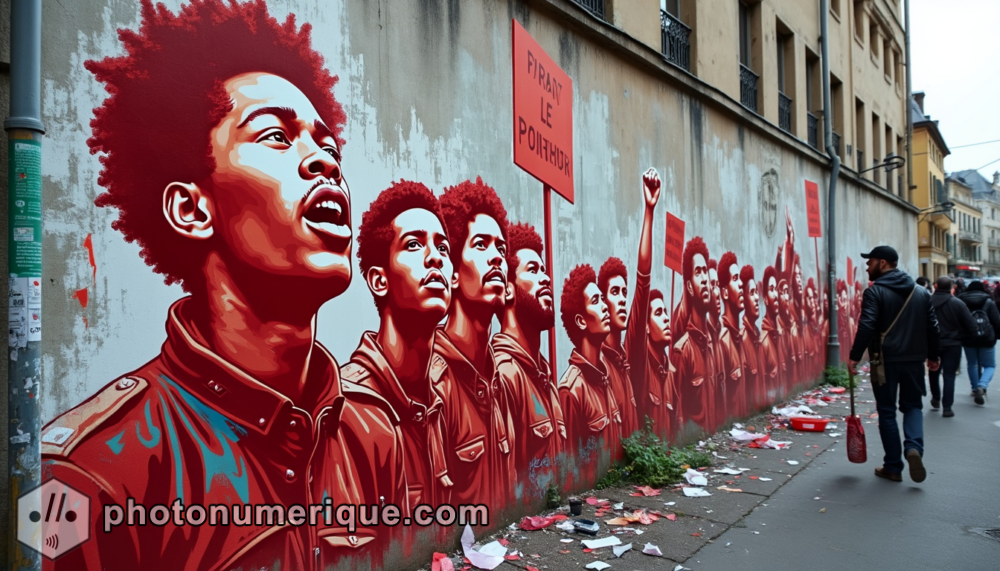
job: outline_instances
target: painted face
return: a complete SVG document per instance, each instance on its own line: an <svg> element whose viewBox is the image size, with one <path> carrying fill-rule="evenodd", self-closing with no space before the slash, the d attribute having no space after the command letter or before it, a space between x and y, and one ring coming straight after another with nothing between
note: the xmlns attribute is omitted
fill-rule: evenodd
<svg viewBox="0 0 1000 571"><path fill-rule="evenodd" d="M790 289L786 281L780 285L779 292L779 307L782 313L785 317L789 317L791 297Z"/></svg>
<svg viewBox="0 0 1000 571"><path fill-rule="evenodd" d="M710 298L715 311L714 315L718 316L721 312L721 293L718 281L718 275L716 269L709 269L709 282L711 294Z"/></svg>
<svg viewBox="0 0 1000 571"><path fill-rule="evenodd" d="M307 97L295 86L281 77L263 73L248 73L231 78L223 86L234 104L210 134L211 153L216 165L209 182L215 228L231 254L240 265L268 274L329 280L331 297L343 291L350 281L352 237L349 190L341 170L340 153L333 135Z"/></svg>
<svg viewBox="0 0 1000 571"><path fill-rule="evenodd" d="M848 307L849 303L849 299L848 294L846 290L841 290L838 294L838 308L841 312L845 311Z"/></svg>
<svg viewBox="0 0 1000 571"><path fill-rule="evenodd" d="M769 277L766 283L765 290L765 302L770 313L776 314L778 310L779 300L779 293L777 287L777 283L775 277Z"/></svg>
<svg viewBox="0 0 1000 571"><path fill-rule="evenodd" d="M526 248L515 252L519 263L516 269L515 284L515 295L518 308L527 319L540 321L541 329L546 330L554 326L554 306L551 279L540 255L532 249Z"/></svg>
<svg viewBox="0 0 1000 571"><path fill-rule="evenodd" d="M752 320L758 319L760 314L760 308L759 304L760 298L760 293L756 281L751 279L748 286L747 285L745 310Z"/></svg>
<svg viewBox="0 0 1000 571"><path fill-rule="evenodd" d="M394 236L389 248L389 264L385 269L388 285L389 305L402 309L434 313L439 321L447 312L451 298L450 276L453 272L448 241L440 221L432 212L424 209L410 209L399 214L393 221Z"/></svg>
<svg viewBox="0 0 1000 571"><path fill-rule="evenodd" d="M505 257L506 245L499 226L493 218L485 214L479 214L468 224L469 232L468 237L462 248L461 259L456 269L457 285L453 283L453 289L465 300L488 305L497 310L501 310L504 305L507 268Z"/></svg>
<svg viewBox="0 0 1000 571"><path fill-rule="evenodd" d="M799 292L803 291L804 284L803 279L803 274L799 263L795 263L793 269L794 278L795 282L795 291Z"/></svg>
<svg viewBox="0 0 1000 571"><path fill-rule="evenodd" d="M606 335L610 333L610 318L608 308L597 284L591 281L584 290L584 294L586 297L585 311L583 315L585 330L588 335Z"/></svg>
<svg viewBox="0 0 1000 571"><path fill-rule="evenodd" d="M658 298L650 301L650 308L648 321L648 328L650 339L654 344L660 345L664 344L669 345L671 342L671 334L670 329L669 316L663 300Z"/></svg>
<svg viewBox="0 0 1000 571"><path fill-rule="evenodd" d="M816 294L814 289L808 286L805 291L806 299L806 306L810 317L814 317L817 312L817 299Z"/></svg>
<svg viewBox="0 0 1000 571"><path fill-rule="evenodd" d="M606 296L606 301L611 313L611 323L612 329L617 331L624 330L626 326L628 317L627 308L627 284L625 278L621 276L613 276L608 283L608 290Z"/></svg>
<svg viewBox="0 0 1000 571"><path fill-rule="evenodd" d="M743 283L739 273L739 268L734 263L730 269L730 280L724 287L730 303L734 305L737 310L743 310L745 305L743 297L741 293L743 288Z"/></svg>
<svg viewBox="0 0 1000 571"><path fill-rule="evenodd" d="M691 280L687 286L690 294L697 304L700 311L707 311L711 303L711 291L709 285L709 273L706 258L700 254L695 254L692 258L692 265L693 275Z"/></svg>

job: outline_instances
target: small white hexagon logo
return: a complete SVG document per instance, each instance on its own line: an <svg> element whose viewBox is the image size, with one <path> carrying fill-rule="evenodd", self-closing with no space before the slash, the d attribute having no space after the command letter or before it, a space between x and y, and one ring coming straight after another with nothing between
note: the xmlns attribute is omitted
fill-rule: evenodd
<svg viewBox="0 0 1000 571"><path fill-rule="evenodd" d="M90 498L58 479L51 479L18 498L18 524L17 535L18 541L27 547L40 552L48 559L54 560L90 539Z"/></svg>

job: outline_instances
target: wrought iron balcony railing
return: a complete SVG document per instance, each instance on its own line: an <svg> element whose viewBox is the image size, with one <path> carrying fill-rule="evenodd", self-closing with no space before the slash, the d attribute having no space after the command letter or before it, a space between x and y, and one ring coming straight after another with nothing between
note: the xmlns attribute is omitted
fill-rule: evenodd
<svg viewBox="0 0 1000 571"><path fill-rule="evenodd" d="M974 243L982 244L982 239L981 235L977 232L966 230L959 230L959 240Z"/></svg>
<svg viewBox="0 0 1000 571"><path fill-rule="evenodd" d="M807 128L808 144L814 148L818 149L818 119L816 115L811 112L807 112L807 122L808 120Z"/></svg>
<svg viewBox="0 0 1000 571"><path fill-rule="evenodd" d="M665 11L661 10L661 52L668 61L690 72L690 43L689 38L691 29L674 16Z"/></svg>
<svg viewBox="0 0 1000 571"><path fill-rule="evenodd" d="M603 20L606 20L605 11L605 0L573 0L574 2L582 7L595 16Z"/></svg>
<svg viewBox="0 0 1000 571"><path fill-rule="evenodd" d="M792 103L792 99L779 91L778 97L779 109L779 127L786 132L791 132Z"/></svg>
<svg viewBox="0 0 1000 571"><path fill-rule="evenodd" d="M745 107L755 112L758 110L757 101L757 85L759 77L754 72L744 65L740 63L741 104Z"/></svg>

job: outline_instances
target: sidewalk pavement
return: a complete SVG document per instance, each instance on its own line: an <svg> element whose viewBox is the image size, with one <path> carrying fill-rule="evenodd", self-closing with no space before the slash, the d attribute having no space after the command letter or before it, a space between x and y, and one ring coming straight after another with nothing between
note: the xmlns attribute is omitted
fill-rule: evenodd
<svg viewBox="0 0 1000 571"><path fill-rule="evenodd" d="M861 375L855 403L866 433L869 460L864 464L850 464L846 457L844 416L849 413L848 393L834 394L826 387L805 392L789 403L809 405L817 414L834 419L824 432L800 432L781 427L775 415L761 415L747 422L744 430L760 433L770 430L773 441L792 441L788 449L755 449L734 440L726 429L703 442L706 450L714 449L715 466L700 472L707 477L709 497L686 497L681 486L661 490L657 496L635 497L632 486L585 492L578 497L609 501L610 506L595 516L600 506L584 503L582 518L599 521L601 529L595 537L559 530L555 525L538 531L524 531L516 524L490 537L477 537L477 546L499 539L507 546L507 559L496 570L529 569L691 570L740 570L876 568L885 569L943 569L947 568L996 569L1000 546L985 530L1000 527L1000 518L992 501L995 476L1000 470L1000 457L983 448L1000 436L1000 413L973 404L964 375L956 384L955 418L944 419L924 400L927 482L915 485L904 471L904 483L894 483L874 477L873 469L881 464L883 453L878 433L874 401L866 375ZM580 541L613 537L633 547L618 558L610 546L588 551ZM605 522L640 510L662 517L648 524L609 525ZM458 552L451 557L455 569L472 569ZM663 557L643 554L648 543L658 547ZM715 473L726 467L743 471L738 475ZM542 515L569 514L566 507Z"/></svg>

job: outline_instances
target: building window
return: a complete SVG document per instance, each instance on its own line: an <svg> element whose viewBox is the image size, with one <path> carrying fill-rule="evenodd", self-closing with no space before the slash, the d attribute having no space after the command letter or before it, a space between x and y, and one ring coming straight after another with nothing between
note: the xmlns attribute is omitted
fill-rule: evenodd
<svg viewBox="0 0 1000 571"><path fill-rule="evenodd" d="M856 120L855 131L855 146L856 150L855 165L855 171L861 171L865 169L864 150L866 147L866 113L864 105L860 100L856 100L856 111L855 116Z"/></svg>
<svg viewBox="0 0 1000 571"><path fill-rule="evenodd" d="M819 117L814 111L819 105L817 99L819 91L817 84L818 74L817 75L818 62L818 58L807 49L806 54L806 100L807 122L807 140L809 144L815 148L819 148Z"/></svg>
<svg viewBox="0 0 1000 571"><path fill-rule="evenodd" d="M794 50L794 37L788 28L780 20L776 21L777 39L776 46L777 64L778 106L779 126L782 130L791 133L793 126L793 100L788 94L794 91L795 79L793 50Z"/></svg>
<svg viewBox="0 0 1000 571"><path fill-rule="evenodd" d="M889 40L887 37L883 42L883 58L884 56L883 70L886 77L891 81L891 77L893 73L893 69L892 58L894 54Z"/></svg>
<svg viewBox="0 0 1000 571"><path fill-rule="evenodd" d="M879 49L881 46L881 39L878 25L873 23L869 29L869 44L873 61L877 64L880 56Z"/></svg>
<svg viewBox="0 0 1000 571"><path fill-rule="evenodd" d="M830 9L839 19L840 15L840 0L831 0L830 5Z"/></svg>
<svg viewBox="0 0 1000 571"><path fill-rule="evenodd" d="M871 153L871 166L878 165L881 161L880 155L882 151L880 123L878 115L873 113L871 123L872 142ZM881 178L882 170L880 167L870 171L873 181L877 184L882 184Z"/></svg>
<svg viewBox="0 0 1000 571"><path fill-rule="evenodd" d="M832 124L832 133L833 145L839 157L844 155L841 146L841 135L844 131L843 118L844 113L842 112L844 103L843 98L843 83L831 73L830 77L831 93L831 108L830 112Z"/></svg>
<svg viewBox="0 0 1000 571"><path fill-rule="evenodd" d="M864 23L864 4L863 0L855 0L853 5L854 21L854 30L855 36L864 46L864 36L865 32Z"/></svg>
<svg viewBox="0 0 1000 571"><path fill-rule="evenodd" d="M740 70L741 104L754 112L758 112L757 99L757 87L758 75L752 71L751 56L751 8L743 2L739 2L739 42Z"/></svg>
<svg viewBox="0 0 1000 571"><path fill-rule="evenodd" d="M661 0L661 52L668 61L690 72L690 39L691 28L682 23L680 16L680 0Z"/></svg>
<svg viewBox="0 0 1000 571"><path fill-rule="evenodd" d="M606 20L605 5L605 0L575 0L573 1L595 16L603 20Z"/></svg>

